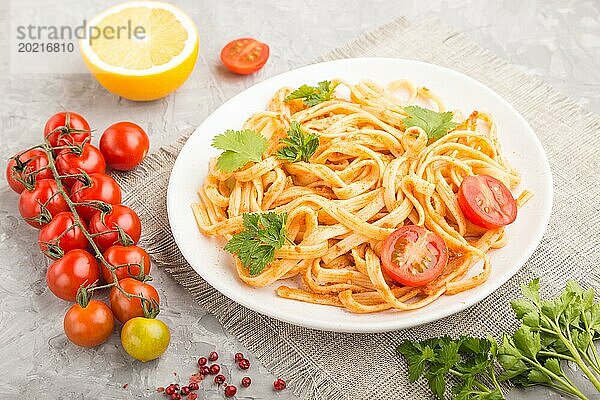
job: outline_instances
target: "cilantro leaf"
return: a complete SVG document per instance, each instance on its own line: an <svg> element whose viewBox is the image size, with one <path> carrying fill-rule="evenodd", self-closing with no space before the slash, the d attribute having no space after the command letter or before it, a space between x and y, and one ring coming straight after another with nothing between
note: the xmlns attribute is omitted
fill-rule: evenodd
<svg viewBox="0 0 600 400"><path fill-rule="evenodd" d="M445 112L441 113L415 105L404 107L404 110L408 116L402 120L406 128L416 126L424 130L430 140L434 141L442 137L459 125L452 121L453 116L453 112Z"/></svg>
<svg viewBox="0 0 600 400"><path fill-rule="evenodd" d="M245 230L236 234L229 240L224 249L232 254L236 254L242 264L248 269L251 276L259 275L268 264L274 260L275 251L279 249L284 245L286 238L286 231L287 213L278 214L270 211L266 213L246 213L242 215L243 223Z"/></svg>
<svg viewBox="0 0 600 400"><path fill-rule="evenodd" d="M280 139L281 143L287 145L277 151L277 158L292 162L300 161L309 162L310 157L315 153L319 145L319 136L309 133L305 133L302 129L300 124L296 121L291 121L290 128L287 133L288 137Z"/></svg>
<svg viewBox="0 0 600 400"><path fill-rule="evenodd" d="M338 84L333 85L331 81L320 81L317 86L313 86L303 85L289 94L285 100L286 102L297 99L302 99L305 105L309 107L319 104L325 101L331 100L334 91Z"/></svg>
<svg viewBox="0 0 600 400"><path fill-rule="evenodd" d="M255 131L246 129L238 131L228 130L213 138L212 146L224 151L218 159L216 166L223 171L228 172L232 172L242 167L251 161L256 162L261 162L263 153L267 148L267 139Z"/></svg>

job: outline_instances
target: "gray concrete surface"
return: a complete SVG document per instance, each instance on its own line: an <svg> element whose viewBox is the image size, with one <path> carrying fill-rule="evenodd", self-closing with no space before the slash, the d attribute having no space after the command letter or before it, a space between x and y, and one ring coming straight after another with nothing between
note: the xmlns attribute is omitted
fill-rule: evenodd
<svg viewBox="0 0 600 400"><path fill-rule="evenodd" d="M22 1L13 0L12 6L3 0L0 4L0 127L0 157L5 160L16 151L40 141L42 127L47 117L58 110L67 109L82 112L96 129L102 130L112 122L123 119L136 121L147 128L154 148L171 141L194 128L223 101L247 87L270 76L307 63L319 55L397 16L403 15L414 20L434 15L522 69L550 83L591 111L600 112L600 4L597 0L411 1L360 1L324 0L285 1L180 0L174 1L196 21L201 37L201 52L193 75L179 91L165 99L145 104L128 102L108 94L89 75L27 74L10 73L11 51L8 39L16 34L10 24L16 10L49 23L58 15L77 21L87 18L113 3L96 0L36 1L25 8ZM229 336L214 318L197 306L188 294L162 271L154 271L155 281L164 302L162 317L172 328L172 343L167 353L157 362L143 364L132 361L120 347L117 333L104 346L90 350L76 348L67 341L62 331L62 319L68 304L53 297L45 285L46 259L36 250L36 232L18 218L17 199L2 179L0 189L0 398L57 399L110 399L157 398L155 388L177 379L175 371L184 379L193 371L195 358L216 348L227 361L241 348L234 338ZM261 73L248 77L233 76L223 70L218 57L220 48L230 39L248 35L256 37L270 44L272 56ZM254 361L252 388L240 392L238 399L292 399L290 392L276 394L270 389L273 377ZM561 397L543 390L511 392L510 399L557 399ZM220 399L223 395L211 385L206 385L205 398Z"/></svg>

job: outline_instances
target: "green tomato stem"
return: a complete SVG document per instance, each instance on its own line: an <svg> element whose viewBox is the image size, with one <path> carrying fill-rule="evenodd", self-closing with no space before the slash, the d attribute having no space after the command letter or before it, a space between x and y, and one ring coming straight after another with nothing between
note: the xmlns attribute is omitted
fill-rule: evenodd
<svg viewBox="0 0 600 400"><path fill-rule="evenodd" d="M560 328L560 325L556 317L554 320L553 320L546 318L555 329L555 333L572 355L576 364L577 364L597 390L600 392L600 380L589 369L581 357L581 355L578 350L569 339L565 336ZM570 336L569 332L566 333Z"/></svg>
<svg viewBox="0 0 600 400"><path fill-rule="evenodd" d="M82 203L74 203L67 194L62 183L62 177L58 172L56 166L52 147L48 139L48 134L45 139L44 145L39 146L46 154L48 158L48 166L52 172L57 186L57 192L52 197L58 194L62 196L73 216L75 225L79 228L88 241L94 252L96 257L102 264L108 268L111 273L113 279L112 283L102 286L102 288L114 287L118 289L122 294L128 298L137 298L143 302L148 300L142 296L126 292L119 283L116 273L116 268L105 259L101 251L93 239L93 235L89 233L82 221L76 209L76 205L82 205ZM101 288L93 282L89 287L84 289L92 292L95 290L94 287ZM85 205L91 206L102 207L98 202L85 203ZM154 312L156 316L159 311L159 305L156 303Z"/></svg>

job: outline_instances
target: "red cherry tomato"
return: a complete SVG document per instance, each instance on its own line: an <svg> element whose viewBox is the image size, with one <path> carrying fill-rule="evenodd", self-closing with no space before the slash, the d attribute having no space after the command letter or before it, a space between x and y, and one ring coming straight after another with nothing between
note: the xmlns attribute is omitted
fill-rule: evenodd
<svg viewBox="0 0 600 400"><path fill-rule="evenodd" d="M111 308L116 318L122 323L124 323L135 317L143 317L144 314L140 298L129 298L114 286L111 290L109 295ZM144 283L133 278L126 278L119 281L120 286L128 293L142 296L151 301L153 298L158 304L159 300L159 295L154 287L146 283Z"/></svg>
<svg viewBox="0 0 600 400"><path fill-rule="evenodd" d="M53 246L47 246L50 244L58 246L62 251L65 254L74 249L87 249L90 244L79 227L75 225L75 220L72 212L61 212L53 217L52 221L47 224L40 230L38 238L38 243L42 252L50 258L57 259L62 255L54 249ZM58 241L57 239L60 235L64 235ZM81 221L86 229L85 223Z"/></svg>
<svg viewBox="0 0 600 400"><path fill-rule="evenodd" d="M465 177L458 191L458 199L459 205L466 218L474 224L487 229L495 229L510 224L516 219L517 213L517 205L509 189L500 181L488 175L476 175Z"/></svg>
<svg viewBox="0 0 600 400"><path fill-rule="evenodd" d="M44 136L47 137L52 147L74 144L78 144L82 143L87 139L91 138L91 132L89 124L81 115L74 112L59 112L49 118L44 127ZM69 133L57 129L63 127L78 131ZM56 130L57 131L51 134L50 133Z"/></svg>
<svg viewBox="0 0 600 400"><path fill-rule="evenodd" d="M69 210L68 206L62 195L58 193L56 182L51 179L42 179L36 181L34 188L30 190L25 189L21 194L19 200L19 210L21 215L28 224L39 229L50 221L52 217L61 212ZM45 205L44 210L41 205Z"/></svg>
<svg viewBox="0 0 600 400"><path fill-rule="evenodd" d="M85 308L78 304L74 304L67 312L64 318L63 326L66 335L70 341L79 346L86 347L93 347L103 343L111 336L114 326L114 318L110 309L105 303L97 300L90 300Z"/></svg>
<svg viewBox="0 0 600 400"><path fill-rule="evenodd" d="M96 212L91 218L89 224L89 231L93 234L100 234L93 238L94 241L103 252L110 247L118 243L119 239L116 227L120 227L132 240L134 244L138 242L141 236L141 222L137 214L129 207L122 205L113 205L108 213Z"/></svg>
<svg viewBox="0 0 600 400"><path fill-rule="evenodd" d="M80 286L94 283L100 278L97 260L88 251L77 249L67 253L61 258L55 261L48 267L46 277L47 284L51 291L58 297L64 300L71 301L75 301L77 292Z"/></svg>
<svg viewBox="0 0 600 400"><path fill-rule="evenodd" d="M229 70L235 73L244 75L254 73L263 67L269 57L269 46L252 38L240 38L228 43L222 50L220 56L223 63Z"/></svg>
<svg viewBox="0 0 600 400"><path fill-rule="evenodd" d="M137 265L131 265L128 267L122 267L115 270L118 281L128 277L137 277L140 273L140 269L139 265L143 265L144 275L149 275L151 266L150 257L144 249L134 245L129 246L113 245L106 250L103 255L106 261L115 266L129 264L139 264ZM106 282L111 284L113 281L113 277L109 269L104 265L102 265L102 273Z"/></svg>
<svg viewBox="0 0 600 400"><path fill-rule="evenodd" d="M144 130L137 124L130 122L119 122L110 126L106 129L101 137L99 145L100 149L104 155L107 163L110 167L117 170L126 171L132 170L142 162L148 152L150 144L148 136Z"/></svg>
<svg viewBox="0 0 600 400"><path fill-rule="evenodd" d="M20 180L24 181L33 186L35 179L50 179L54 177L50 168L44 169L48 164L48 159L44 151L37 149L33 149L20 154L18 158L19 162L12 158L9 160L6 171L6 178L9 185L15 192L20 193L23 191L24 187Z"/></svg>
<svg viewBox="0 0 600 400"><path fill-rule="evenodd" d="M89 182L85 182L78 180L73 184L70 192L70 196L73 201L78 203L82 202L95 200L104 202L110 204L119 204L121 201L121 189L115 180L111 177L105 174L99 173L89 174ZM92 216L99 209L92 207L83 205L76 208L78 213L85 221L89 221Z"/></svg>
<svg viewBox="0 0 600 400"><path fill-rule="evenodd" d="M413 287L423 286L432 281L440 275L447 264L448 256L446 244L439 236L419 226L407 225L396 230L385 239L381 253L381 258L385 272L397 283Z"/></svg>
<svg viewBox="0 0 600 400"><path fill-rule="evenodd" d="M81 148L81 152L77 149L66 149L59 152L56 158L56 167L59 174L64 175L78 174L82 171L89 173L104 173L106 169L106 164L103 156L99 149L90 144L86 143ZM74 184L76 178L63 178L63 183L70 187Z"/></svg>

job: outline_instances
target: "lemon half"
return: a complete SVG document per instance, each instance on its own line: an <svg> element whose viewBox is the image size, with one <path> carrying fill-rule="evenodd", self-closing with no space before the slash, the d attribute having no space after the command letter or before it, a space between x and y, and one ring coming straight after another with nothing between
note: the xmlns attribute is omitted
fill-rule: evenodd
<svg viewBox="0 0 600 400"><path fill-rule="evenodd" d="M166 3L150 1L133 1L115 6L94 17L89 23L94 35L80 41L80 48L83 59L90 71L107 90L126 99L141 101L155 100L168 95L184 83L193 70L198 54L199 40L196 28L192 20L176 7ZM121 29L118 36L117 31Z"/></svg>

